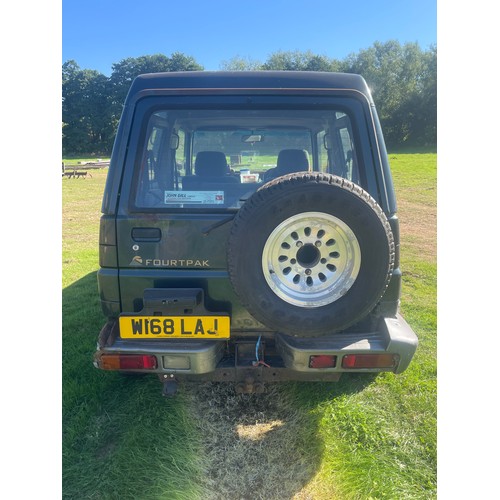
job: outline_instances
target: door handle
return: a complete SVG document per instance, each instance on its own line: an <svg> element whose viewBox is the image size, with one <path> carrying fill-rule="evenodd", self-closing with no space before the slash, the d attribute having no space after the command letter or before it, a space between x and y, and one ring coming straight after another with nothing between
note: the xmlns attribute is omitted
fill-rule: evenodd
<svg viewBox="0 0 500 500"><path fill-rule="evenodd" d="M161 239L161 230L158 228L148 228L143 227L139 228L133 228L131 234L133 240L137 242L159 242Z"/></svg>

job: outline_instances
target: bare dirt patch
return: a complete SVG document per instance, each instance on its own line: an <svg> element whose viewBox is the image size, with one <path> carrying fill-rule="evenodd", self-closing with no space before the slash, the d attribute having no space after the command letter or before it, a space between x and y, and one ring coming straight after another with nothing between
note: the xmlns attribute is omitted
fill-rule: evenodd
<svg viewBox="0 0 500 500"><path fill-rule="evenodd" d="M435 260L437 253L437 215L436 206L429 205L413 201L407 201L403 199L398 204L398 215L400 224L401 240L401 244L407 248L428 260Z"/></svg>
<svg viewBox="0 0 500 500"><path fill-rule="evenodd" d="M205 383L199 386L187 385L183 390L189 394L191 410L203 439L202 445L204 458L205 474L202 486L205 492L202 497L207 500L224 498L233 500L256 499L305 499L310 497L303 491L305 486L316 474L321 456L321 441L314 433L313 416L296 410L284 385L269 385L267 393L237 395L232 384Z"/></svg>

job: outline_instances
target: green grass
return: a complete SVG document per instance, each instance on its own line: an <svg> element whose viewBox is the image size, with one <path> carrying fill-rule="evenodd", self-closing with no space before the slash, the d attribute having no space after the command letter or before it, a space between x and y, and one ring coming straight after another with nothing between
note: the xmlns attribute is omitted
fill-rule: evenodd
<svg viewBox="0 0 500 500"><path fill-rule="evenodd" d="M325 445L320 471L310 490L314 498L331 498L331 491L337 491L338 498L359 498L424 499L436 497L436 420L437 416L436 403L436 329L437 325L435 227L436 195L436 154L403 155L389 155L400 207L399 215L402 228L401 265L403 270L402 313L419 337L419 348L408 369L401 375L381 374L365 386L358 378L342 380L333 390L319 387L314 390L299 384L296 388L302 407L318 415L318 433ZM419 221L420 237L407 242L404 231L409 221ZM416 206L422 210L413 213Z"/></svg>
<svg viewBox="0 0 500 500"><path fill-rule="evenodd" d="M160 393L161 386L156 378L128 377L96 370L92 364L92 355L95 349L97 335L104 321L98 300L96 273L98 266L98 231L101 200L107 170L98 170L89 179L63 179L63 399L63 498L134 498L167 498L192 499L198 495L196 476L201 473L198 455L199 441L193 433L193 424L187 414L183 396L169 400L163 399Z"/></svg>
<svg viewBox="0 0 500 500"><path fill-rule="evenodd" d="M376 377L356 376L346 377L336 384L285 383L273 388L265 395L234 396L230 388L209 384L184 387L174 399L163 399L160 384L155 377L125 377L115 373L96 371L91 362L99 329L104 322L98 300L96 273L98 266L98 222L106 170L92 171L92 179L63 179L63 498L122 499L296 498L331 499L425 499L436 498L436 256L435 252L436 154L400 154L389 155L400 208L403 271L402 312L419 337L419 348L409 368L401 375L386 373Z"/></svg>

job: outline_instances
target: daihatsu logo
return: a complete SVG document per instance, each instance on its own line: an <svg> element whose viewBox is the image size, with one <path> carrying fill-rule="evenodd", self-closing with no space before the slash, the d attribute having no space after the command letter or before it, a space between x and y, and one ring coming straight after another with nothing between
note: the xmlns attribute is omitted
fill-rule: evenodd
<svg viewBox="0 0 500 500"><path fill-rule="evenodd" d="M134 256L134 257L130 263L129 265L132 266L139 266L143 264L143 262L142 257L138 256Z"/></svg>

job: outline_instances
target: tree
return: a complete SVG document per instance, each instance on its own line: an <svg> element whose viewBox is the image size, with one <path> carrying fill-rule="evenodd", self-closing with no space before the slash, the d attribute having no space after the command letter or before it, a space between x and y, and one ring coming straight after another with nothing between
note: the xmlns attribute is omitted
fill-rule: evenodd
<svg viewBox="0 0 500 500"><path fill-rule="evenodd" d="M125 98L133 79L140 74L169 71L190 71L203 69L194 59L176 51L170 57L160 54L135 58L127 58L112 66L113 70L110 78L94 70L81 69L75 61L71 60L64 63L62 68L63 122L63 151L71 153L110 153Z"/></svg>
<svg viewBox="0 0 500 500"><path fill-rule="evenodd" d="M71 60L63 65L62 84L62 115L64 128L63 143L63 150L75 153L83 153L91 151L96 153L105 152L109 149L114 132L109 113L110 109L106 76L94 70L80 69L76 62Z"/></svg>
<svg viewBox="0 0 500 500"><path fill-rule="evenodd" d="M230 71L241 71L258 70L262 69L262 63L249 57L243 57L238 55L230 59L222 62L220 66L221 70Z"/></svg>
<svg viewBox="0 0 500 500"><path fill-rule="evenodd" d="M200 71L205 68L197 63L193 57L184 55L184 54L177 52L173 52L170 58L169 69L167 70L172 72L177 71Z"/></svg>
<svg viewBox="0 0 500 500"><path fill-rule="evenodd" d="M389 41L384 43L375 42L373 46L358 53L349 55L343 63L343 71L361 74L367 82L372 92L384 131L387 143L391 146L406 144L417 145L423 141L418 136L425 127L423 122L430 122L435 114L432 109L435 104L436 89L435 84L436 80L435 49L431 49L431 53L424 53L416 43L407 43L403 45L396 41ZM429 128L426 133L428 137L425 142L432 143L433 132Z"/></svg>
<svg viewBox="0 0 500 500"><path fill-rule="evenodd" d="M192 71L203 70L203 68L191 57L175 51L170 58L162 54L141 56L136 58L126 58L119 62L112 65L112 73L109 80L113 119L118 120L121 113L122 107L131 84L135 77L141 74L178 71Z"/></svg>
<svg viewBox="0 0 500 500"><path fill-rule="evenodd" d="M297 71L324 71L328 72L339 71L341 63L334 59L330 59L326 56L313 54L311 51L301 52L303 51L278 51L271 54L265 63L260 62L247 57L236 56L228 61L223 61L220 69L233 71L256 70Z"/></svg>
<svg viewBox="0 0 500 500"><path fill-rule="evenodd" d="M338 71L362 74L373 94L388 146L427 146L436 144L437 116L437 51L435 45L425 52L415 42L402 45L397 41L383 42L375 42L371 47L350 55L341 61L307 51L279 51L271 54L264 63L245 57L237 56L221 64L222 69L236 71L245 70ZM63 101L63 151L74 153L110 153L124 101L133 79L140 74L160 72L204 70L193 58L175 51L170 57L162 54L150 55L124 59L112 66L112 73L109 79L95 70L81 69L75 61L71 60L64 63L62 69Z"/></svg>
<svg viewBox="0 0 500 500"><path fill-rule="evenodd" d="M413 103L410 103L413 114L413 118L411 132L411 140L417 145L435 145L437 142L437 50L436 46L432 46L429 51L425 53L423 59L422 76L419 82Z"/></svg>
<svg viewBox="0 0 500 500"><path fill-rule="evenodd" d="M279 51L272 54L262 66L262 69L267 70L305 71L324 71L331 72L338 71L340 67L340 62L334 59L330 59L325 56L314 54L310 51L303 52L299 51Z"/></svg>

